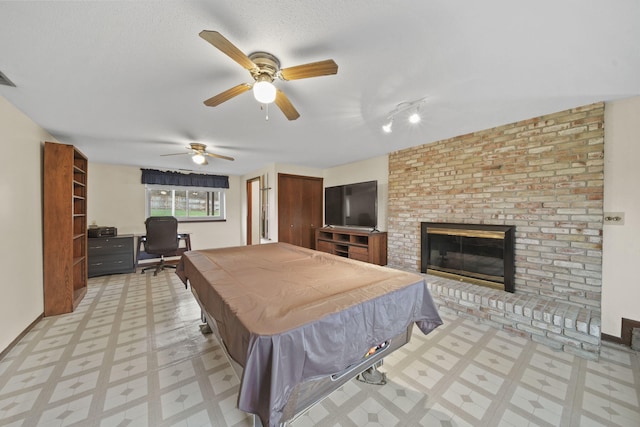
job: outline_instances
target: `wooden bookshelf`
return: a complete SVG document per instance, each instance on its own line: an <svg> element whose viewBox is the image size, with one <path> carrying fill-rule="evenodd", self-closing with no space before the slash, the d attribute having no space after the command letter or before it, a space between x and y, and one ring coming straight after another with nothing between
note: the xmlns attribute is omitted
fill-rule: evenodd
<svg viewBox="0 0 640 427"><path fill-rule="evenodd" d="M44 315L49 316L73 312L86 293L87 284L87 158L73 146L45 141L44 152L44 181L43 185L44 214L43 218L44 234L44 260L43 265L44 281Z"/></svg>

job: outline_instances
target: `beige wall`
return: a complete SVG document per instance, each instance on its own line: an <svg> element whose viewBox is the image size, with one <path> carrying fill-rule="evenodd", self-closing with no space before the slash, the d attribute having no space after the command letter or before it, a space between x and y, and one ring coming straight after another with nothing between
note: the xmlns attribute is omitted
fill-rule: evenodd
<svg viewBox="0 0 640 427"><path fill-rule="evenodd" d="M118 234L144 234L145 208L145 188L141 181L141 168L133 167L93 163L89 163L88 195L88 211L89 223L95 222L101 226L115 226L118 230ZM191 239L192 249L202 249L241 245L241 239L241 191L240 176L229 176L230 187L226 192L226 206L227 220L223 222L183 223L179 224L179 231L191 233Z"/></svg>
<svg viewBox="0 0 640 427"><path fill-rule="evenodd" d="M602 332L620 338L622 318L640 321L640 276L637 271L640 260L640 168L640 97L606 103L605 111L605 165L604 212L623 212L625 216L625 225L603 225L603 283L602 306Z"/></svg>
<svg viewBox="0 0 640 427"><path fill-rule="evenodd" d="M2 97L0 97L0 189L0 230L4 244L0 246L0 269L2 273L0 285L1 296L0 301L0 351L2 351L43 313L42 226L42 142L56 140Z"/></svg>
<svg viewBox="0 0 640 427"><path fill-rule="evenodd" d="M139 168L94 163L90 162L88 170L88 223L103 226L116 226L119 234L135 234L144 232L145 208L145 189L141 182L141 173Z"/></svg>

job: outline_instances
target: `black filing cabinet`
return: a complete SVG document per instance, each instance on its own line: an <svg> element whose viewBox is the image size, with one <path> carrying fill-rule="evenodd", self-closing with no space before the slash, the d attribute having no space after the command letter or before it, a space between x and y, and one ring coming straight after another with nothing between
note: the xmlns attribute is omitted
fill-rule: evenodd
<svg viewBox="0 0 640 427"><path fill-rule="evenodd" d="M88 238L88 277L120 273L130 273L135 271L134 254L134 239L133 235L122 235L113 237L102 237Z"/></svg>

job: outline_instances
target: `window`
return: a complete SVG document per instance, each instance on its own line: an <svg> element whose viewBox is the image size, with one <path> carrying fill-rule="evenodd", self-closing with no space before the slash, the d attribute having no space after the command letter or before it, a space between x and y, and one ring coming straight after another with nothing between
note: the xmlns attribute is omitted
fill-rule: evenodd
<svg viewBox="0 0 640 427"><path fill-rule="evenodd" d="M146 210L147 216L175 216L180 222L225 220L225 212L225 190L206 188L151 185L146 185Z"/></svg>

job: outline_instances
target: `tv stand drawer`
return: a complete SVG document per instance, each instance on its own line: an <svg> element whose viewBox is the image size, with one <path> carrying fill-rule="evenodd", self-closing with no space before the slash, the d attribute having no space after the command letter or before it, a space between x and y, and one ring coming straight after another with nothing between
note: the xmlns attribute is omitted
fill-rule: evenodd
<svg viewBox="0 0 640 427"><path fill-rule="evenodd" d="M349 258L361 261L368 262L369 262L369 251L367 247L350 246L349 249Z"/></svg>
<svg viewBox="0 0 640 427"><path fill-rule="evenodd" d="M323 252L332 253L333 251L333 243L322 240L318 240L316 244L316 249Z"/></svg>

